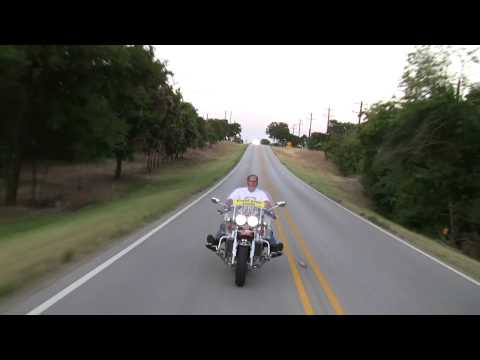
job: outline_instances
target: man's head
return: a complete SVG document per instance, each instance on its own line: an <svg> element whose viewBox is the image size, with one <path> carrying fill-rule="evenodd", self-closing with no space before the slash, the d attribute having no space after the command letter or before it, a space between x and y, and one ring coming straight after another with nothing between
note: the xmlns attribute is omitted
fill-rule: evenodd
<svg viewBox="0 0 480 360"><path fill-rule="evenodd" d="M256 190L258 183L258 176L253 174L247 177L247 186L249 191L252 192Z"/></svg>

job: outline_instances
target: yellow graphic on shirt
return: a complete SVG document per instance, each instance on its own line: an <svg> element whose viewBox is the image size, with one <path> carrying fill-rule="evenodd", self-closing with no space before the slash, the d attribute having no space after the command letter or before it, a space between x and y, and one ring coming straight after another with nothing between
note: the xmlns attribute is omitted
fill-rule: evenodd
<svg viewBox="0 0 480 360"><path fill-rule="evenodd" d="M237 199L233 201L233 205L236 206L253 206L253 207L262 209L265 208L265 204L264 201L259 201L244 199L246 200Z"/></svg>

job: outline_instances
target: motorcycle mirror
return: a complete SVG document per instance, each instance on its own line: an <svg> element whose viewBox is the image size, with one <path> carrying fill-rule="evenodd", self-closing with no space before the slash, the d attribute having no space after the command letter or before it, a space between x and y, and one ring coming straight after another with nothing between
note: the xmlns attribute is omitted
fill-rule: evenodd
<svg viewBox="0 0 480 360"><path fill-rule="evenodd" d="M280 201L275 204L280 207L284 207L286 204L286 202L284 201Z"/></svg>
<svg viewBox="0 0 480 360"><path fill-rule="evenodd" d="M216 204L217 204L221 201L217 198L211 198L211 201Z"/></svg>

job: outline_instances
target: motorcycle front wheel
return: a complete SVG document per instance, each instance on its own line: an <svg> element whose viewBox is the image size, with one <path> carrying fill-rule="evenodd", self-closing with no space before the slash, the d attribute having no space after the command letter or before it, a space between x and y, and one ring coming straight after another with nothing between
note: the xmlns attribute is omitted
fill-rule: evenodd
<svg viewBox="0 0 480 360"><path fill-rule="evenodd" d="M247 265L249 254L249 248L246 246L239 246L237 249L236 259L235 278L235 284L240 287L244 286L247 270Z"/></svg>

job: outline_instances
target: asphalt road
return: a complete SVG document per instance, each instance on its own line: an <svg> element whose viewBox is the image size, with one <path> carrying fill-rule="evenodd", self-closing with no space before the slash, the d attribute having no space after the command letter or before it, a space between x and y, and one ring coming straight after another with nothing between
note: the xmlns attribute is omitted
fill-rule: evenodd
<svg viewBox="0 0 480 360"><path fill-rule="evenodd" d="M14 302L4 313L81 314L371 314L480 314L480 286L380 230L327 199L290 173L276 158L269 147L251 145L241 161L221 185L172 219L174 212L119 243L114 247L63 275L53 282ZM214 253L204 247L206 233L215 233L221 220L210 200L213 196L223 199L236 187L245 186L246 176L251 173L259 174L259 187L270 193L274 201L287 200L287 207L277 210L278 219L275 223L277 237L286 244L285 254L271 261L258 271L247 275L246 285L242 288L235 287L233 270L226 267ZM149 236L149 232L167 220L171 221Z"/></svg>

